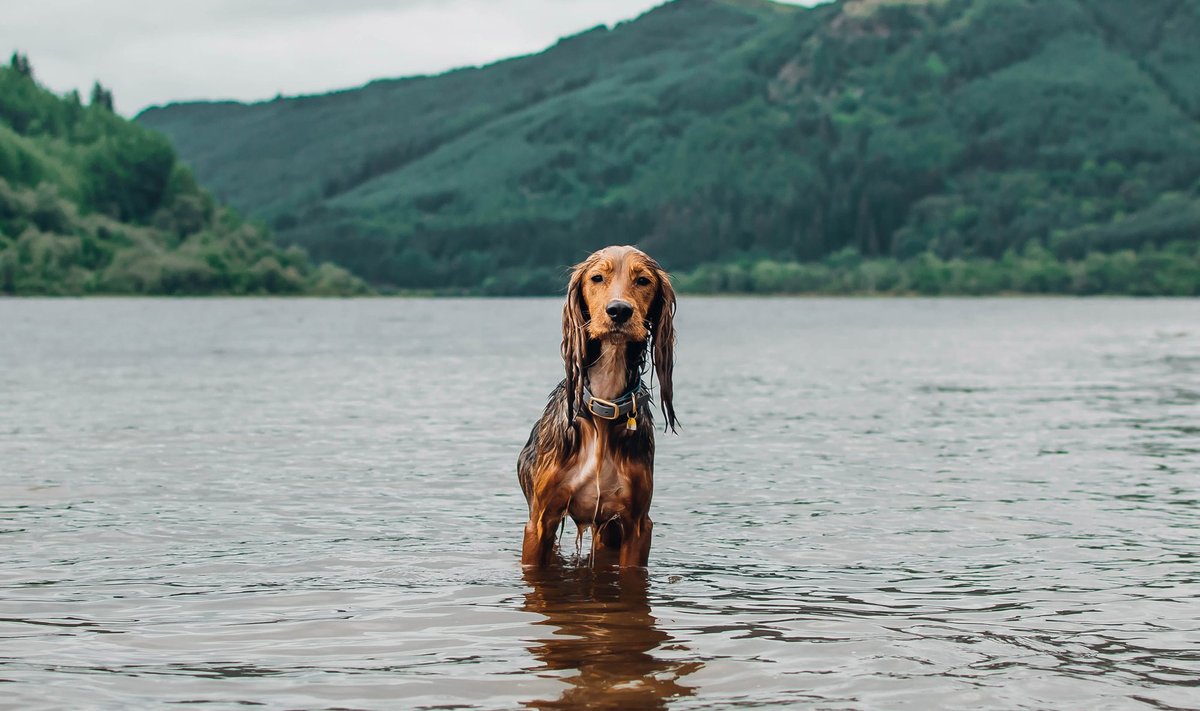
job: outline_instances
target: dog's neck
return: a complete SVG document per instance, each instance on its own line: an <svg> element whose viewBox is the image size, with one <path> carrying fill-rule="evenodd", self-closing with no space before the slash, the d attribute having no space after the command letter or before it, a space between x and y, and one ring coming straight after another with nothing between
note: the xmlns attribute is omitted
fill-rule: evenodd
<svg viewBox="0 0 1200 711"><path fill-rule="evenodd" d="M622 342L601 341L600 354L588 369L588 386L593 395L606 400L613 400L625 394L633 385L631 380L636 380L636 374L631 375L629 364L629 345Z"/></svg>

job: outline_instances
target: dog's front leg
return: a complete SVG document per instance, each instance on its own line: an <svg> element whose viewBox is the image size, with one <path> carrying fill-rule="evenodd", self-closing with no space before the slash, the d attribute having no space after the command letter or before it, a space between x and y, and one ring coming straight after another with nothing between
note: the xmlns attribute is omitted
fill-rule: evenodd
<svg viewBox="0 0 1200 711"><path fill-rule="evenodd" d="M647 516L641 516L625 526L625 534L622 540L619 557L619 564L621 568L636 567L646 567L650 550L653 526L651 519Z"/></svg>
<svg viewBox="0 0 1200 711"><path fill-rule="evenodd" d="M521 560L522 565L541 567L548 565L553 552L558 528L564 515L564 507L557 506L551 507L543 505L535 499L531 504L530 518L525 527Z"/></svg>

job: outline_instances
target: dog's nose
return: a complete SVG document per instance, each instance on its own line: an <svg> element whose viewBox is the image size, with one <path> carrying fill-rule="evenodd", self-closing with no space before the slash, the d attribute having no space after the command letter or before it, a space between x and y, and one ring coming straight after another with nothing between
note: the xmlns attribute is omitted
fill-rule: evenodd
<svg viewBox="0 0 1200 711"><path fill-rule="evenodd" d="M614 323L620 324L626 322L633 315L633 307L629 303L619 300L613 300L606 306L606 312Z"/></svg>

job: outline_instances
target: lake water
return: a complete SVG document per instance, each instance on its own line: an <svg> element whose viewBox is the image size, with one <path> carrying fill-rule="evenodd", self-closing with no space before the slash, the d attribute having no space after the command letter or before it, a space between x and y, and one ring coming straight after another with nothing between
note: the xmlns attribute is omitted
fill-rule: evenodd
<svg viewBox="0 0 1200 711"><path fill-rule="evenodd" d="M1196 708L1200 699L1200 300L769 300L684 298L679 305L676 403L684 429L659 441L649 575L622 576L573 560L539 575L523 575L517 557L526 508L515 478L515 458L559 373L557 300L0 300L0 707L118 709L181 704L278 708L691 708L806 706L816 708Z"/></svg>

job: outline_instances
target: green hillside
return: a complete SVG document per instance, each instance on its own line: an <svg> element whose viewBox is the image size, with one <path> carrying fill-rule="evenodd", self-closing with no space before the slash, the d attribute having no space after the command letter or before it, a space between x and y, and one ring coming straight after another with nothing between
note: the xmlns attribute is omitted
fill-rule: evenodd
<svg viewBox="0 0 1200 711"><path fill-rule="evenodd" d="M348 267L372 282L404 287L530 293L560 289L561 267L601 244L636 241L663 261L693 290L966 292L1021 291L1200 294L1200 13L1200 0L850 0L804 9L753 0L676 0L628 23L571 36L541 54L435 76L375 82L356 90L253 104L182 104L148 110L137 120L166 134L205 185L236 207L271 222L282 240Z"/></svg>
<svg viewBox="0 0 1200 711"><path fill-rule="evenodd" d="M86 106L75 92L60 98L36 84L28 58L15 53L9 67L0 67L0 294L200 294L285 293L350 294L365 291L365 283L329 263L316 268L302 248L278 248L265 227L248 224L200 190L165 138L112 113L111 94L97 84Z"/></svg>

